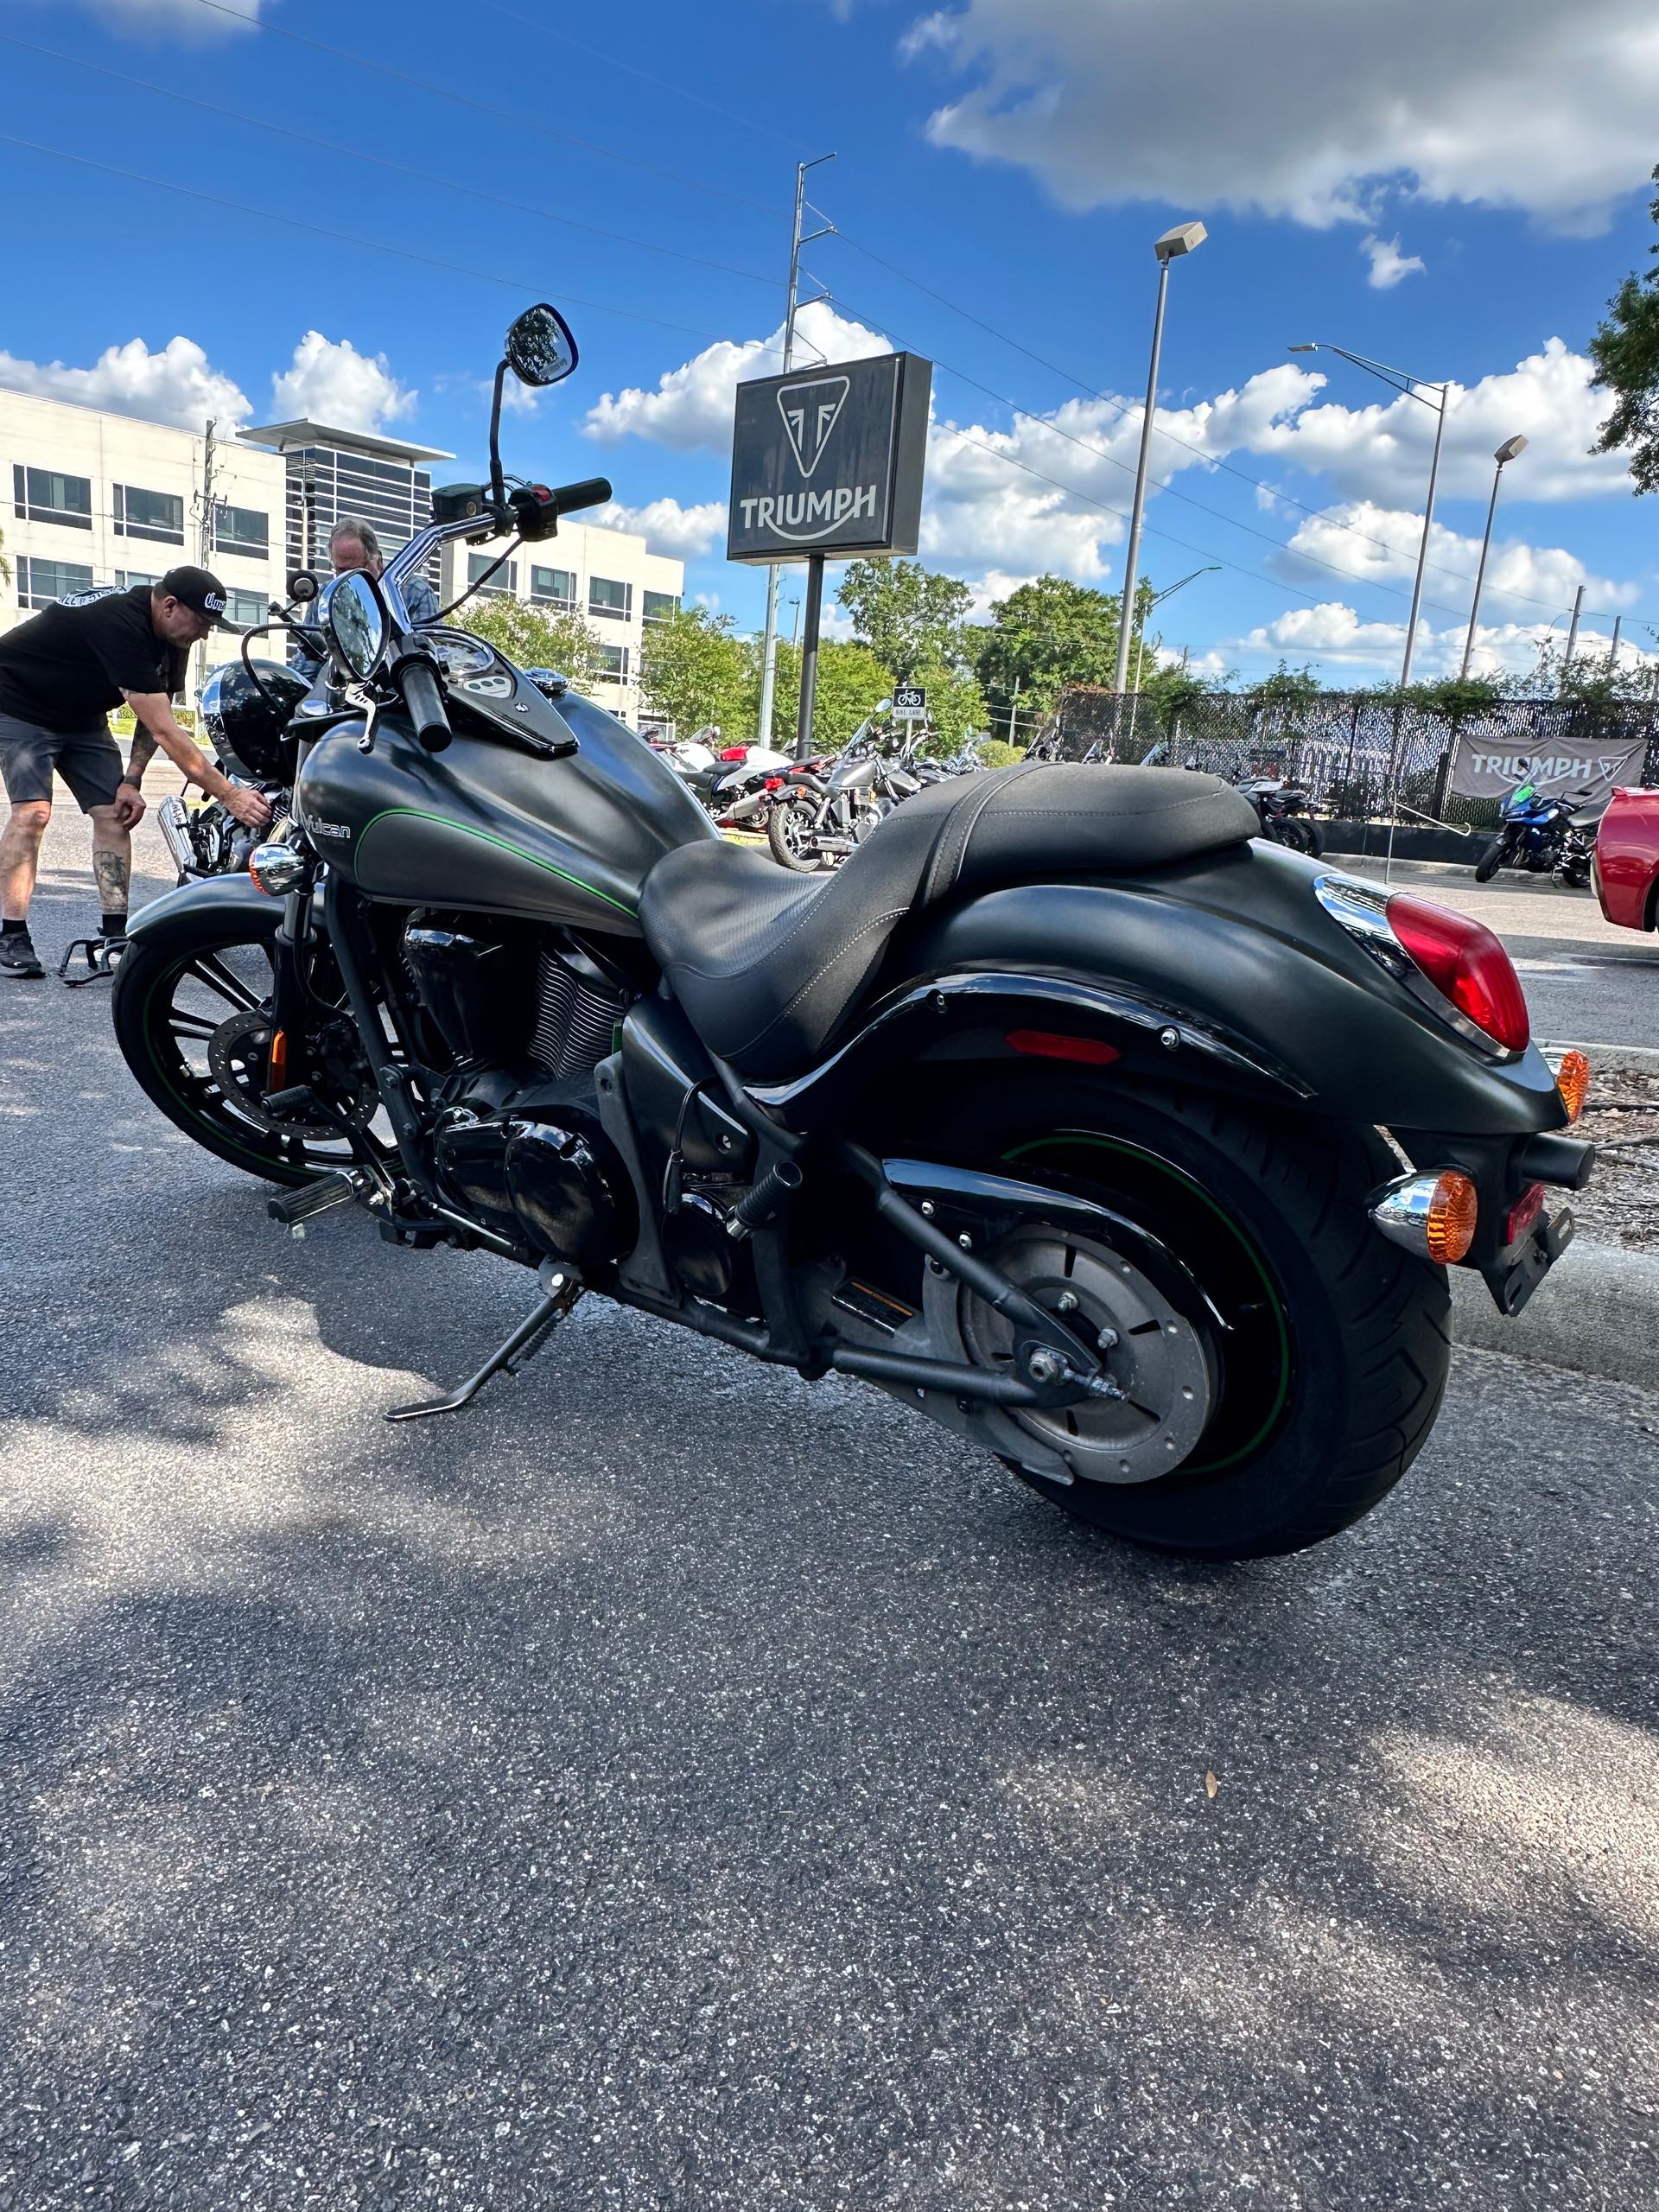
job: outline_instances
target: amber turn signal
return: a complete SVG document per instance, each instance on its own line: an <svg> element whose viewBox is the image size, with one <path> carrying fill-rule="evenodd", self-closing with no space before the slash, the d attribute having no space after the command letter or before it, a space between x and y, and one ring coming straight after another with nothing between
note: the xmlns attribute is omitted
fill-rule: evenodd
<svg viewBox="0 0 1659 2212"><path fill-rule="evenodd" d="M1474 1242L1478 1214L1478 1192L1474 1180L1461 1170L1447 1169L1399 1178L1374 1199L1369 1211L1373 1223L1386 1237L1440 1265L1456 1265L1465 1257Z"/></svg>
<svg viewBox="0 0 1659 2212"><path fill-rule="evenodd" d="M1584 1052L1573 1049L1561 1054L1554 1070L1557 1087L1571 1122L1576 1122L1584 1110L1591 1080L1590 1065Z"/></svg>

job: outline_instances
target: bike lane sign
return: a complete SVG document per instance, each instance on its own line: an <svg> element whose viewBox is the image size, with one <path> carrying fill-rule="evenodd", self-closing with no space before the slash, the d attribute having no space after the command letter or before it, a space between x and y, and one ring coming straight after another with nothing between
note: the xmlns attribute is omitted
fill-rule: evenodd
<svg viewBox="0 0 1659 2212"><path fill-rule="evenodd" d="M926 689L920 685L895 688L893 701L893 709L895 719L904 721L926 721Z"/></svg>

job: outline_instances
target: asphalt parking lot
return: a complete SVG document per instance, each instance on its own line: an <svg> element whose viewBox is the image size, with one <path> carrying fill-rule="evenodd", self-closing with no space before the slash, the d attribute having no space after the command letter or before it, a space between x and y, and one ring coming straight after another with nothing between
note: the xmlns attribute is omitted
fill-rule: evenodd
<svg viewBox="0 0 1659 2212"><path fill-rule="evenodd" d="M0 2208L921 2208L921 2212L1650 2207L1659 2164L1659 1780L1653 1593L1659 1399L1466 1351L1438 1433L1405 1486L1361 1529L1309 1555L1241 1569L1192 1568L1079 1537L989 1462L851 1383L805 1384L590 1301L529 1370L452 1423L389 1429L379 1412L469 1370L531 1301L530 1280L486 1259L390 1251L361 1219L329 1216L297 1243L265 1222L259 1187L172 1133L129 1082L108 1037L106 989L0 984L4 1766L0 1781ZM53 952L91 912L77 823L54 823L36 936Z"/></svg>

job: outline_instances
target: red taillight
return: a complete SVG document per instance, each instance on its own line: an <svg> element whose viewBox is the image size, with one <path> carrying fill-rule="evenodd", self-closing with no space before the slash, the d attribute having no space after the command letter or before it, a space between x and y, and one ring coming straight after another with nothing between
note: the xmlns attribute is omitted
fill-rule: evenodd
<svg viewBox="0 0 1659 2212"><path fill-rule="evenodd" d="M1403 893L1389 898L1386 917L1395 937L1427 980L1481 1032L1507 1049L1520 1051L1529 1042L1529 1017L1521 984L1505 949L1494 933L1476 920Z"/></svg>
<svg viewBox="0 0 1659 2212"><path fill-rule="evenodd" d="M784 788L784 779L778 777L770 777L764 779L763 789L768 792L775 791Z"/></svg>
<svg viewBox="0 0 1659 2212"><path fill-rule="evenodd" d="M1121 1058L1119 1050L1103 1040L1032 1029L1017 1029L1007 1033L1006 1042L1015 1053L1097 1065L1109 1065Z"/></svg>
<svg viewBox="0 0 1659 2212"><path fill-rule="evenodd" d="M1503 1243L1505 1249L1512 1247L1531 1230L1543 1212L1545 1202L1545 1189L1541 1183L1531 1184L1511 1208L1506 1219Z"/></svg>

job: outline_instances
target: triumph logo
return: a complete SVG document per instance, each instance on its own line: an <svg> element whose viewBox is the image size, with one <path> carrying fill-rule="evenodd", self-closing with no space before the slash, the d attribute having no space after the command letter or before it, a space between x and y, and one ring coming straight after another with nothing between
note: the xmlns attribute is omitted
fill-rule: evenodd
<svg viewBox="0 0 1659 2212"><path fill-rule="evenodd" d="M776 400L802 477L810 479L842 413L849 388L849 379L844 376L822 378L780 390Z"/></svg>

